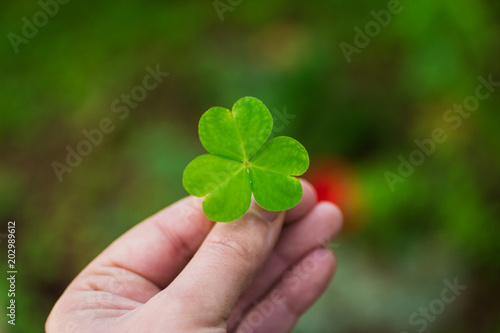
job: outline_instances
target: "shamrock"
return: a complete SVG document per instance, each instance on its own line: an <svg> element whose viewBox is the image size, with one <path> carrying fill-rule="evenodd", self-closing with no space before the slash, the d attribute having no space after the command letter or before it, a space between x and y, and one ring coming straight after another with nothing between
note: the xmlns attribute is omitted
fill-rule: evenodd
<svg viewBox="0 0 500 333"><path fill-rule="evenodd" d="M209 219L219 222L228 222L241 218L247 211L251 205L252 192L256 202L263 208L272 211L288 210L298 204L302 196L302 187L297 177L308 171L309 157L305 148L293 138L281 136L266 142L270 136L273 128L273 118L266 106L258 99L251 97L243 97L234 104L232 111L221 107L214 107L205 112L199 121L199 135L201 143L210 154L201 155L195 159L186 167L183 177L183 184L188 193L198 197L206 197L203 202L203 211Z"/></svg>

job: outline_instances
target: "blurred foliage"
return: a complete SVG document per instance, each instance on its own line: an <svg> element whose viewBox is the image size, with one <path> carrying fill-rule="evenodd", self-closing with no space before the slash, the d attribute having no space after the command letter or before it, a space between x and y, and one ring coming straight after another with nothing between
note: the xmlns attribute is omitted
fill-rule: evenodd
<svg viewBox="0 0 500 333"><path fill-rule="evenodd" d="M56 16L15 53L7 37L0 46L0 146L2 153L0 168L0 216L3 224L10 219L18 221L18 311L16 332L39 332L50 309L73 277L110 242L141 220L186 195L182 187L182 171L189 161L203 150L197 139L197 122L202 112L215 105L230 107L240 96L256 96L272 109L283 110L294 116L278 135L292 135L305 145L318 164L340 160L350 179L342 188L356 188L338 202L347 211L346 230L335 248L339 263L336 280L321 300L300 322L295 332L415 332L407 317L440 295L443 280L458 277L469 289L427 328L427 332L497 332L500 328L498 297L500 189L500 90L491 95L456 131L442 120L445 111L474 93L478 76L500 78L499 1L490 0L402 1L403 9L348 65L339 46L341 42L353 43L355 26L363 27L374 18L369 13L387 8L387 1L244 1L220 19L211 2L126 0L119 2L86 1L61 5ZM392 193L383 173L397 172L399 154L406 158L417 148L413 140L430 138L433 128L442 127L449 137ZM50 163L64 162L67 145L74 148L84 137L81 130L97 128L102 118L110 118L116 128L59 183ZM111 102L141 83L148 67L157 65L171 74L122 120L111 109ZM22 16L30 17L41 9L36 0L0 4L0 32L21 34ZM333 167L328 186L336 187L343 174Z"/></svg>

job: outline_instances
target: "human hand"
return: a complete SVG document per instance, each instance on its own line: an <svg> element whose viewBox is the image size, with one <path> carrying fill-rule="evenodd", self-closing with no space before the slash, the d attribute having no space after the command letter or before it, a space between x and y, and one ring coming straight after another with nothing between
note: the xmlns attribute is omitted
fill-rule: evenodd
<svg viewBox="0 0 500 333"><path fill-rule="evenodd" d="M302 180L303 198L297 206L286 212L276 213L265 211L253 203L248 213L239 220L229 223L213 223L204 216L201 206L202 198L188 197L170 206L131 229L108 247L75 278L52 309L46 324L47 333L114 332L268 332L277 333L290 331L302 313L312 305L326 288L335 270L336 264L333 254L323 246L337 234L342 224L341 212L332 204L325 202L318 203L314 189L308 182Z"/></svg>

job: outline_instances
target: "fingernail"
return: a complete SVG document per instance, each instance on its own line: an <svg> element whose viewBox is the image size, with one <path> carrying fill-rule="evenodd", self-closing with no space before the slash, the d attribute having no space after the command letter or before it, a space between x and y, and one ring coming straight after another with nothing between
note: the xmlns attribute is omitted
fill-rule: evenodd
<svg viewBox="0 0 500 333"><path fill-rule="evenodd" d="M269 222L273 222L279 218L280 212L276 212L270 211L263 209L261 209L261 217L265 220Z"/></svg>
<svg viewBox="0 0 500 333"><path fill-rule="evenodd" d="M322 247L320 247L313 251L312 256L316 262L322 262L332 257L333 251L328 248Z"/></svg>
<svg viewBox="0 0 500 333"><path fill-rule="evenodd" d="M277 212L266 210L259 206L256 202L252 202L252 204L249 210L249 212L261 219L270 223L271 223L278 220L282 212Z"/></svg>

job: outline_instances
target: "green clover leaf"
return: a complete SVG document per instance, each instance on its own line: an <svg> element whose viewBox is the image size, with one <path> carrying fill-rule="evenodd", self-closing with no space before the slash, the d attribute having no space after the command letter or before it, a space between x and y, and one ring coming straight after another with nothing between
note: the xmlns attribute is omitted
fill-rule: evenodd
<svg viewBox="0 0 500 333"><path fill-rule="evenodd" d="M273 139L266 143L271 134L273 126L273 118L266 106L258 99L251 97L243 97L234 104L232 111L221 107L210 108L201 118L199 124L199 134L201 143L209 153L196 158L186 167L183 177L183 185L190 194L199 197L206 197L203 202L203 211L209 219L219 222L229 222L240 218L248 211L253 193L255 200L262 208L273 211L287 210L298 204L302 197L302 187L297 177L308 171L309 157L305 148L293 138L281 136Z"/></svg>

